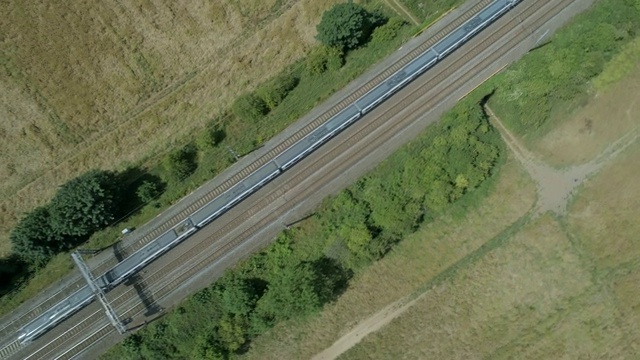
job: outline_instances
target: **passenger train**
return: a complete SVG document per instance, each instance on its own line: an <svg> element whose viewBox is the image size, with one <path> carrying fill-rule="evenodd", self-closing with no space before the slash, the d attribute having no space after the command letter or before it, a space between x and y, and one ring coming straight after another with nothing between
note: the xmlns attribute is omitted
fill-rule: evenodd
<svg viewBox="0 0 640 360"><path fill-rule="evenodd" d="M193 233L218 217L236 204L284 171L288 169L332 137L367 113L483 29L522 0L494 0L477 14L381 83L331 118L312 132L222 194L196 211L178 225L164 233L96 279L97 283L104 291L108 291L176 245ZM91 302L95 296L89 287L85 286L26 325L18 332L18 339L23 344L30 342L74 313Z"/></svg>

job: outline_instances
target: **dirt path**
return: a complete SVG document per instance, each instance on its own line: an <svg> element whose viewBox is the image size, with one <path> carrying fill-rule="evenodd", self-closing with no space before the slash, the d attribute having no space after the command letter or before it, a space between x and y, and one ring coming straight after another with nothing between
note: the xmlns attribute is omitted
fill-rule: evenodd
<svg viewBox="0 0 640 360"><path fill-rule="evenodd" d="M518 160L536 183L538 195L536 206L535 215L540 215L550 210L558 215L565 215L567 204L573 194L575 189L591 176L598 172L604 165L614 158L635 141L640 135L640 126L635 128L610 145L596 157L587 163L562 169L556 169L540 161L524 147L518 141L504 126L500 120L490 108L486 106L486 110L489 115L493 124L498 128L503 138Z"/></svg>
<svg viewBox="0 0 640 360"><path fill-rule="evenodd" d="M312 358L312 360L331 360L335 359L340 355L348 350L362 340L366 336L380 329L407 310L426 294L426 292L409 302L407 298L403 298L387 306L377 313L361 322L354 328L338 340L331 346Z"/></svg>

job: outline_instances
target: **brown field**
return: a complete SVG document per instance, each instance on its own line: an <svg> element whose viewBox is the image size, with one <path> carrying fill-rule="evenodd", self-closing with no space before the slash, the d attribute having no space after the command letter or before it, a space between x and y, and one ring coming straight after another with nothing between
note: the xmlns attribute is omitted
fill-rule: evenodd
<svg viewBox="0 0 640 360"><path fill-rule="evenodd" d="M230 103L236 95L255 86L304 55L314 43L315 27L323 11L337 1L286 0L258 0L191 2L186 5L167 0L113 1L74 1L56 4L37 0L4 2L0 24L0 38L3 50L0 77L0 168L0 255L9 252L8 231L22 213L48 201L59 185L89 168L118 169L129 163L136 163L165 150L167 146L194 133Z"/></svg>
<svg viewBox="0 0 640 360"><path fill-rule="evenodd" d="M640 78L640 66L636 65L614 83L596 90L587 105L532 144L529 158L523 162L530 172L533 165L547 164L564 167L591 162L590 167L598 171L568 194L566 210L536 215L539 202L549 195L543 188L559 185L552 181L534 183L512 155L501 171L498 184L492 194L463 219L443 217L407 239L390 255L362 273L338 301L326 307L318 317L301 323L279 325L267 335L257 339L246 358L254 358L375 359L480 359L518 359L635 358L640 352L640 242L637 215L640 204L640 144L638 132L640 106L635 106L640 92L634 90ZM593 120L590 132L578 131L586 116ZM565 171L548 167L549 176L562 177ZM629 146L618 146L619 153L610 150L612 144L622 145L621 138ZM533 166L535 179L542 174Z"/></svg>

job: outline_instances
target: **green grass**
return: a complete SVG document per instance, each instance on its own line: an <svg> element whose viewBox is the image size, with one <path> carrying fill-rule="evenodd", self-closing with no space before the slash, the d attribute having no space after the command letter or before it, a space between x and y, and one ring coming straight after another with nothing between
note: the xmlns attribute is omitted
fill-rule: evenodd
<svg viewBox="0 0 640 360"><path fill-rule="evenodd" d="M520 61L491 80L497 90L490 100L490 107L500 113L509 128L529 142L547 133L554 125L549 126L570 114L586 103L592 88L592 80L605 70L605 65L632 40L634 35L640 31L640 10L625 0L601 0L591 10L577 16L570 26L554 35L549 43L531 52Z"/></svg>
<svg viewBox="0 0 640 360"><path fill-rule="evenodd" d="M638 63L640 63L640 38L636 38L635 40L625 45L620 53L615 56L611 61L606 64L602 72L592 80L595 89L600 91L605 90L615 83L620 81L636 68Z"/></svg>
<svg viewBox="0 0 640 360"><path fill-rule="evenodd" d="M464 1L456 0L429 0L431 1L423 0L398 0L402 3L416 16L421 20L426 23L434 19L451 9L460 5Z"/></svg>

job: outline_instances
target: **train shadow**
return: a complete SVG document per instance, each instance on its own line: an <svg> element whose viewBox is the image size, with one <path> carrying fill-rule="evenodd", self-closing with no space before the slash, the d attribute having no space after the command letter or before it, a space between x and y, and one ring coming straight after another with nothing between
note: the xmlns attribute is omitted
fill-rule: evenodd
<svg viewBox="0 0 640 360"><path fill-rule="evenodd" d="M158 305L155 300L152 292L148 287L148 285L141 275L145 271L144 269L139 272L132 275L123 282L127 286L133 286L138 296L144 305L146 310L144 314L145 317L150 317L163 311L163 308ZM114 253L119 263L125 258L125 255L121 248L121 242L117 242L113 247ZM129 319L130 322L133 319Z"/></svg>

